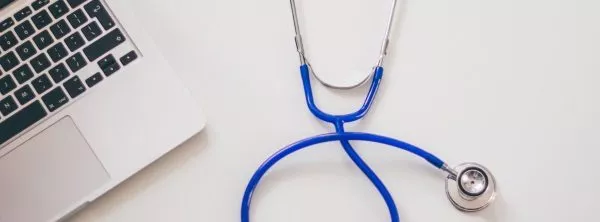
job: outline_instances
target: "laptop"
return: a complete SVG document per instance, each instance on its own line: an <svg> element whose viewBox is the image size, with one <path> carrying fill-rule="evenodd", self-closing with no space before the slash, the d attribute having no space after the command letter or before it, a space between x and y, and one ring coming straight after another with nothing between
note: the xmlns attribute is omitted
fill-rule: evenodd
<svg viewBox="0 0 600 222"><path fill-rule="evenodd" d="M63 220L203 129L206 120L191 95L165 60L144 28L150 25L145 17L136 14L136 5L144 1L106 0L0 0L0 222L39 222Z"/></svg>

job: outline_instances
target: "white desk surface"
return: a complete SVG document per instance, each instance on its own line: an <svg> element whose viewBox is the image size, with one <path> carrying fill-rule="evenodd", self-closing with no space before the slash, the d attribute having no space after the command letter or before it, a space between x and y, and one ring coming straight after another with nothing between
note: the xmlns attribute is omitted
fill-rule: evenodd
<svg viewBox="0 0 600 222"><path fill-rule="evenodd" d="M595 221L600 210L600 175L596 169L600 156L600 0L511 0L489 1L467 0L405 0L400 6L386 76L375 107L364 121L350 126L350 130L372 132L406 140L437 154L448 162L476 161L490 167L500 186L500 197L492 207L479 214L464 214L455 210L445 198L443 175L419 159L398 150L374 144L354 143L359 151L384 180L396 199L403 221L454 221L469 222L490 221L531 222ZM149 28L168 59L206 110L209 122L206 130L100 199L73 218L74 222L190 221L239 222L240 203L245 186L257 166L279 148L302 138L331 131L331 127L315 120L305 107L294 44L290 11L287 0L267 0L253 1L181 0L168 4L161 0L146 1L146 13L155 15L149 22L172 24ZM350 162L337 144L331 143L296 155L284 161L269 174L255 195L252 214L255 222L354 221L389 221L387 210L374 188ZM307 47L316 68L332 81L344 75L354 75L372 66L383 29L388 0L298 0L302 5ZM361 102L365 88L347 92L331 91L317 85L315 89L319 104L327 111L341 113L356 109Z"/></svg>

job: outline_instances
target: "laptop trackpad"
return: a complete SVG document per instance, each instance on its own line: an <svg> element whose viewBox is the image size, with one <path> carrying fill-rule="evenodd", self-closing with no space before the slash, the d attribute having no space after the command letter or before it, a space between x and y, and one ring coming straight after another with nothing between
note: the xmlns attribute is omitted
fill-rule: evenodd
<svg viewBox="0 0 600 222"><path fill-rule="evenodd" d="M66 117L45 130L10 153L0 158L0 222L15 222L46 221L55 217L85 197L109 180L109 176L70 117Z"/></svg>

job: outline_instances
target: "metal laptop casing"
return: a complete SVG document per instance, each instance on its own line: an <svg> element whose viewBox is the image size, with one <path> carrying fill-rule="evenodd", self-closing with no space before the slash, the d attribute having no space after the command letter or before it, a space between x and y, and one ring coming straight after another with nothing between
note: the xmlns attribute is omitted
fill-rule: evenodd
<svg viewBox="0 0 600 222"><path fill-rule="evenodd" d="M0 159L37 134L66 116L71 117L110 176L109 182L88 195L73 203L47 220L52 221L59 220L81 206L97 198L203 129L205 125L205 116L186 87L169 65L148 34L144 31L146 26L157 25L145 23L141 13L136 13L136 4L144 4L142 1L104 0L141 53L140 58L90 90L86 95L7 144L0 149ZM29 4L34 1L19 1L0 13L0 17L7 17L7 11L14 12L14 8ZM36 163L21 163L25 166Z"/></svg>

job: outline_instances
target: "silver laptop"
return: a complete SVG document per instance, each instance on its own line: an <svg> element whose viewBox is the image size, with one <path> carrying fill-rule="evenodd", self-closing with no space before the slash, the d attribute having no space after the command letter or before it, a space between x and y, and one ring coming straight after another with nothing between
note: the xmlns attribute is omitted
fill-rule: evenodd
<svg viewBox="0 0 600 222"><path fill-rule="evenodd" d="M202 113L183 84L165 61L145 29L147 18L137 16L135 4L143 4L143 1L108 0L0 0L0 222L40 222L61 220L100 196L201 130L205 123Z"/></svg>

